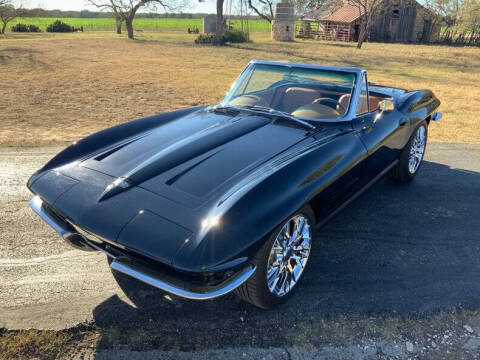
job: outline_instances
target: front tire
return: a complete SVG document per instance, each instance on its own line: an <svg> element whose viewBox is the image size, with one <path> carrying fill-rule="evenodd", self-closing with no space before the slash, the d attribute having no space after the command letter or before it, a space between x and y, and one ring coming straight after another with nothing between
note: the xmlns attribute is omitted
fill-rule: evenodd
<svg viewBox="0 0 480 360"><path fill-rule="evenodd" d="M427 142L428 128L427 122L424 120L416 127L409 140L400 155L398 164L388 173L389 177L394 180L400 182L411 182L417 174L423 161Z"/></svg>
<svg viewBox="0 0 480 360"><path fill-rule="evenodd" d="M281 223L271 234L268 239L252 260L257 269L251 277L235 291L240 298L260 308L267 309L274 307L286 301L293 295L297 288L310 256L314 235L315 218L314 213L310 206L305 206Z"/></svg>

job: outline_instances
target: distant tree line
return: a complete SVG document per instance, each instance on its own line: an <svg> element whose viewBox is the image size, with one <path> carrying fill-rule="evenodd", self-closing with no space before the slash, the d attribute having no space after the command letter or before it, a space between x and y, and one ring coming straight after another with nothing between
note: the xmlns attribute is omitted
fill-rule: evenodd
<svg viewBox="0 0 480 360"><path fill-rule="evenodd" d="M114 13L110 11L92 11L88 10L74 11L50 10L39 8L32 9L21 9L18 16L25 17L41 17L64 18L110 18L114 17ZM190 13L186 12L170 13L141 12L136 14L136 18L183 18L200 19L206 16L213 15L206 13ZM240 18L232 14L232 18ZM257 16L251 16L254 18Z"/></svg>
<svg viewBox="0 0 480 360"><path fill-rule="evenodd" d="M442 30L440 36L439 42L444 44L473 45L480 45L480 0L425 0L424 6L431 10L435 15L434 21L442 25Z"/></svg>

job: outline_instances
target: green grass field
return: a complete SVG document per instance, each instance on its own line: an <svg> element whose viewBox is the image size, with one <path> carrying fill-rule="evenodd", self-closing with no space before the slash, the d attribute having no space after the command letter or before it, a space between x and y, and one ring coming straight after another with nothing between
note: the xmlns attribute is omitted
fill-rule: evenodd
<svg viewBox="0 0 480 360"><path fill-rule="evenodd" d="M68 24L79 28L83 25L84 31L111 31L115 30L115 22L113 18L56 18L34 17L22 17L16 19L9 24L9 28L17 23L32 24L39 26L44 32L48 25L58 19ZM164 29L175 30L184 30L195 27L201 29L202 25L202 19L176 18L158 18L154 19L148 18L139 18L134 20L134 26L136 30L155 31ZM252 31L268 31L271 25L265 20L254 19L249 21L249 29ZM233 27L238 28L241 26L239 20L232 20Z"/></svg>

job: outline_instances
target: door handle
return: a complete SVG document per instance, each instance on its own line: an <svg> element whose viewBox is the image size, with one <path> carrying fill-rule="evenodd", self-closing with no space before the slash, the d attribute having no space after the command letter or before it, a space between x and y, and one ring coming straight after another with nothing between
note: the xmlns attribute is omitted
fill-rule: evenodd
<svg viewBox="0 0 480 360"><path fill-rule="evenodd" d="M403 127L404 126L407 124L408 120L408 118L404 118L406 117L402 118L399 121L399 126Z"/></svg>
<svg viewBox="0 0 480 360"><path fill-rule="evenodd" d="M366 124L368 125L363 125L362 127L362 131L369 132L373 130L373 128L372 124Z"/></svg>

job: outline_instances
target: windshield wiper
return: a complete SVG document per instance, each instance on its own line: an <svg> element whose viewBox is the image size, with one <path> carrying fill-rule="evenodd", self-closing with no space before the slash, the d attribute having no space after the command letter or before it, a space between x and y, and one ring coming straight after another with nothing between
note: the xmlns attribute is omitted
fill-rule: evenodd
<svg viewBox="0 0 480 360"><path fill-rule="evenodd" d="M244 105L240 107L243 107L252 110L256 110L264 112L268 112L270 114L280 117L284 119L290 120L311 130L316 128L313 125L305 121L299 119L289 113L278 110L268 107L257 105Z"/></svg>
<svg viewBox="0 0 480 360"><path fill-rule="evenodd" d="M237 108L229 106L225 106L217 105L216 106L210 107L210 109L209 110L214 112L221 113L229 115L234 115L238 114L239 110Z"/></svg>

